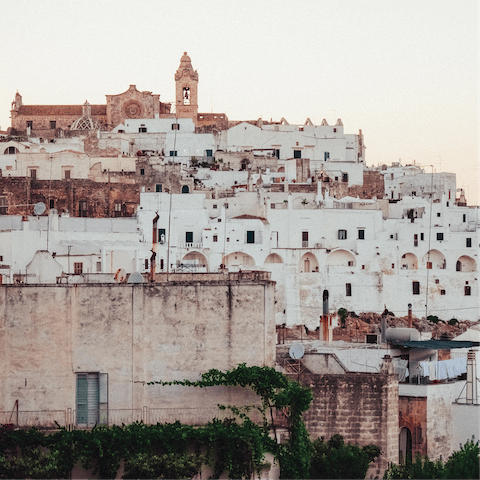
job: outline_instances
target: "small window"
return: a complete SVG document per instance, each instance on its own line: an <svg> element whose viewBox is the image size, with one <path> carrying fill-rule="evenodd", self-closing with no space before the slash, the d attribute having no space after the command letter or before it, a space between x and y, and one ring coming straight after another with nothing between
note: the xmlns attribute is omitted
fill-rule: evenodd
<svg viewBox="0 0 480 480"><path fill-rule="evenodd" d="M49 208L51 209L55 208L55 201L54 199L50 199L49 202Z"/></svg>
<svg viewBox="0 0 480 480"><path fill-rule="evenodd" d="M140 170L140 175L143 175L141 176L145 175L145 170L146 169L142 168Z"/></svg>
<svg viewBox="0 0 480 480"><path fill-rule="evenodd" d="M466 222L466 214L463 214L463 222Z"/></svg>
<svg viewBox="0 0 480 480"><path fill-rule="evenodd" d="M7 214L8 206L7 198L5 196L1 196L0 199L0 215L5 215Z"/></svg>
<svg viewBox="0 0 480 480"><path fill-rule="evenodd" d="M193 232L186 232L185 237L185 242L188 243L193 243Z"/></svg>
<svg viewBox="0 0 480 480"><path fill-rule="evenodd" d="M426 267L428 269L432 269L432 262L427 262Z"/></svg>
<svg viewBox="0 0 480 480"><path fill-rule="evenodd" d="M412 284L413 295L419 295L420 293L420 282L416 281L413 281Z"/></svg>
<svg viewBox="0 0 480 480"><path fill-rule="evenodd" d="M360 240L364 240L365 238L365 230L363 229L359 229L358 232L358 239Z"/></svg>
<svg viewBox="0 0 480 480"><path fill-rule="evenodd" d="M148 270L149 266L149 259L144 259L144 269L147 270Z"/></svg>
<svg viewBox="0 0 480 480"><path fill-rule="evenodd" d="M166 230L167 229L162 228L158 229L158 242L162 244L165 242L166 236Z"/></svg>
<svg viewBox="0 0 480 480"><path fill-rule="evenodd" d="M418 234L414 234L414 246L417 247L418 245Z"/></svg>
<svg viewBox="0 0 480 480"><path fill-rule="evenodd" d="M102 270L102 265L101 261L97 261L96 263L96 267L97 273L100 273Z"/></svg>
<svg viewBox="0 0 480 480"><path fill-rule="evenodd" d="M116 202L114 208L115 208L115 212L121 212L122 210L122 203L118 202Z"/></svg>
<svg viewBox="0 0 480 480"><path fill-rule="evenodd" d="M140 132L138 133L145 133L147 132L147 128L145 127L139 127L138 131Z"/></svg>
<svg viewBox="0 0 480 480"><path fill-rule="evenodd" d="M447 294L446 293L446 292L443 288L441 291L440 289L440 294L443 295Z"/></svg>
<svg viewBox="0 0 480 480"><path fill-rule="evenodd" d="M346 283L346 296L352 296L352 292L351 283Z"/></svg>
<svg viewBox="0 0 480 480"><path fill-rule="evenodd" d="M64 178L66 179L70 179L71 177L71 170L65 170L64 173Z"/></svg>
<svg viewBox="0 0 480 480"><path fill-rule="evenodd" d="M324 152L324 160L327 161L330 157L330 153L328 152Z"/></svg>
<svg viewBox="0 0 480 480"><path fill-rule="evenodd" d="M162 191L162 184L156 184L156 191L157 193L161 193Z"/></svg>
<svg viewBox="0 0 480 480"><path fill-rule="evenodd" d="M38 179L37 178L37 170L35 169L30 169L30 177L34 180Z"/></svg>
<svg viewBox="0 0 480 480"><path fill-rule="evenodd" d="M435 279L435 284L439 284L439 279Z"/></svg>
<svg viewBox="0 0 480 480"><path fill-rule="evenodd" d="M159 265L160 270L164 270L164 260L162 257L160 260L160 267Z"/></svg>
<svg viewBox="0 0 480 480"><path fill-rule="evenodd" d="M74 262L74 274L82 274L83 272L83 263L81 262Z"/></svg>
<svg viewBox="0 0 480 480"><path fill-rule="evenodd" d="M177 123L175 123L171 125L171 129L174 130L178 130L180 129L180 125Z"/></svg>
<svg viewBox="0 0 480 480"><path fill-rule="evenodd" d="M293 151L294 155L294 158L301 158L301 150L295 150Z"/></svg>
<svg viewBox="0 0 480 480"><path fill-rule="evenodd" d="M207 149L206 152L206 156L208 157L212 157L213 155L213 150L209 149Z"/></svg>
<svg viewBox="0 0 480 480"><path fill-rule="evenodd" d="M466 247L469 248L472 246L472 238L466 238Z"/></svg>
<svg viewBox="0 0 480 480"><path fill-rule="evenodd" d="M225 209L228 209L229 208L229 204L227 203L224 204Z"/></svg>
<svg viewBox="0 0 480 480"><path fill-rule="evenodd" d="M32 130L33 126L33 121L27 121L26 124L27 128L31 128Z"/></svg>
<svg viewBox="0 0 480 480"><path fill-rule="evenodd" d="M226 242L230 242L230 238L228 236L226 239Z"/></svg>
<svg viewBox="0 0 480 480"><path fill-rule="evenodd" d="M177 151L170 151L170 155L168 156L174 157L172 156L177 156Z"/></svg>
<svg viewBox="0 0 480 480"><path fill-rule="evenodd" d="M436 216L439 217L441 217L441 213L439 212L437 212Z"/></svg>
<svg viewBox="0 0 480 480"><path fill-rule="evenodd" d="M183 185L185 186L182 186L182 194L188 194L189 192L189 187L187 185Z"/></svg>
<svg viewBox="0 0 480 480"><path fill-rule="evenodd" d="M342 181L344 182L348 182L348 173L342 173Z"/></svg>
<svg viewBox="0 0 480 480"><path fill-rule="evenodd" d="M213 242L218 242L218 235L213 235Z"/></svg>
<svg viewBox="0 0 480 480"><path fill-rule="evenodd" d="M338 181L339 177L337 176L335 176L335 181Z"/></svg>
<svg viewBox="0 0 480 480"><path fill-rule="evenodd" d="M347 230L341 229L339 230L338 231L338 239L342 240L347 239Z"/></svg>
<svg viewBox="0 0 480 480"><path fill-rule="evenodd" d="M393 262L391 265L392 270L393 269L395 268L395 264Z"/></svg>
<svg viewBox="0 0 480 480"><path fill-rule="evenodd" d="M444 240L444 236L443 232L437 232L436 237L437 241L442 241Z"/></svg>
<svg viewBox="0 0 480 480"><path fill-rule="evenodd" d="M50 129L56 129L56 121L50 121Z"/></svg>
<svg viewBox="0 0 480 480"><path fill-rule="evenodd" d="M271 203L271 209L276 209L275 203Z"/></svg>
<svg viewBox="0 0 480 480"><path fill-rule="evenodd" d="M247 239L246 243L255 243L255 232L253 231L247 231L247 236L246 241Z"/></svg>
<svg viewBox="0 0 480 480"><path fill-rule="evenodd" d="M354 266L354 262L352 261L348 261L348 266Z"/></svg>
<svg viewBox="0 0 480 480"><path fill-rule="evenodd" d="M335 128L333 128L333 132L336 133L337 131L337 129Z"/></svg>
<svg viewBox="0 0 480 480"><path fill-rule="evenodd" d="M362 265L362 270L365 270L365 265Z"/></svg>
<svg viewBox="0 0 480 480"><path fill-rule="evenodd" d="M390 176L390 180L394 180L394 173L391 173Z"/></svg>
<svg viewBox="0 0 480 480"><path fill-rule="evenodd" d="M79 217L87 217L88 214L87 203L86 201L79 201L79 208L78 206Z"/></svg>
<svg viewBox="0 0 480 480"><path fill-rule="evenodd" d="M4 256L0 255L0 262L3 262L3 257Z"/></svg>
<svg viewBox="0 0 480 480"><path fill-rule="evenodd" d="M412 191L411 195L414 196L416 196L416 191Z"/></svg>
<svg viewBox="0 0 480 480"><path fill-rule="evenodd" d="M274 149L274 156L279 159L280 157L280 149Z"/></svg>
<svg viewBox="0 0 480 480"><path fill-rule="evenodd" d="M424 241L424 233L420 233L420 240L423 241Z"/></svg>
<svg viewBox="0 0 480 480"><path fill-rule="evenodd" d="M471 294L471 287L467 285L467 286L464 287L464 292L465 296L470 296Z"/></svg>
<svg viewBox="0 0 480 480"><path fill-rule="evenodd" d="M217 204L213 204L213 209L217 209L218 207L218 205Z"/></svg>
<svg viewBox="0 0 480 480"><path fill-rule="evenodd" d="M304 231L303 233L302 231L302 247L308 247L308 231Z"/></svg>

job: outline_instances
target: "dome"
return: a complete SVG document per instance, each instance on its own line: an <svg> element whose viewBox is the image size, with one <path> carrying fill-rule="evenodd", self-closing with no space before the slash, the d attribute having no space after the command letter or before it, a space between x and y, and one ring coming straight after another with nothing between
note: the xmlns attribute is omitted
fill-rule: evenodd
<svg viewBox="0 0 480 480"><path fill-rule="evenodd" d="M100 130L101 128L97 122L92 119L91 114L91 105L86 101L83 105L83 116L73 122L69 130Z"/></svg>

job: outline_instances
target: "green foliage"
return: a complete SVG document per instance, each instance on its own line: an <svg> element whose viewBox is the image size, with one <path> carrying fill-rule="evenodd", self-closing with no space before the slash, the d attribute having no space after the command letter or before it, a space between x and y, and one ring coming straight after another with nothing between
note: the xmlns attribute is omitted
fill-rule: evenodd
<svg viewBox="0 0 480 480"><path fill-rule="evenodd" d="M340 318L342 327L345 327L346 318L348 317L348 311L344 308L340 308L337 312Z"/></svg>
<svg viewBox="0 0 480 480"><path fill-rule="evenodd" d="M479 478L479 441L475 443L473 438L462 445L460 450L453 453L445 463L441 460L434 461L430 461L428 456L423 457L419 454L416 455L414 461L407 460L404 464L390 464L384 474L384 479L468 479Z"/></svg>
<svg viewBox="0 0 480 480"><path fill-rule="evenodd" d="M436 324L438 323L439 319L437 316L430 315L427 317L427 321L428 320L433 323Z"/></svg>
<svg viewBox="0 0 480 480"><path fill-rule="evenodd" d="M454 318L453 318L449 320L448 323L449 325L453 325L452 326L457 324L458 322L458 320Z"/></svg>
<svg viewBox="0 0 480 480"><path fill-rule="evenodd" d="M310 467L310 477L318 479L364 479L371 462L380 456L380 448L374 445L369 445L361 447L357 444L345 444L342 436L337 434L333 436L326 442L323 437L314 441Z"/></svg>

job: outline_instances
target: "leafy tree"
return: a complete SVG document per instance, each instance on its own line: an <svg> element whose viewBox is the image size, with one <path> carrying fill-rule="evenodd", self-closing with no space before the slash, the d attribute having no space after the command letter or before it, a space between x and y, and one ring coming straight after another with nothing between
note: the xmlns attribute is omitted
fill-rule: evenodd
<svg viewBox="0 0 480 480"><path fill-rule="evenodd" d="M338 314L340 318L342 327L343 329L345 326L346 319L348 316L348 312L345 308L341 308L338 310Z"/></svg>

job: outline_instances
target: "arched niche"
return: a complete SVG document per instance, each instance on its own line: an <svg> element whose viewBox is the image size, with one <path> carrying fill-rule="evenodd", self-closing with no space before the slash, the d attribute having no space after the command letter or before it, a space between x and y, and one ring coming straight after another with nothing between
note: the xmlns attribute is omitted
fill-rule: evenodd
<svg viewBox="0 0 480 480"><path fill-rule="evenodd" d="M340 249L332 252L328 255L327 260L327 266L338 266L351 267L356 266L356 260L354 255L350 251L342 249Z"/></svg>
<svg viewBox="0 0 480 480"><path fill-rule="evenodd" d="M401 268L404 269L411 269L415 270L418 269L418 260L415 254L411 253L407 253L401 256Z"/></svg>
<svg viewBox="0 0 480 480"><path fill-rule="evenodd" d="M318 272L319 268L318 260L314 254L310 252L308 252L304 254L300 260L299 265L299 269L300 273L307 273Z"/></svg>
<svg viewBox="0 0 480 480"><path fill-rule="evenodd" d="M423 257L423 261L427 269L446 269L446 260L444 255L439 251L435 249L432 249Z"/></svg>
<svg viewBox="0 0 480 480"><path fill-rule="evenodd" d="M472 258L468 256L465 255L460 257L459 258L456 263L456 271L469 272L475 272L476 270L476 261Z"/></svg>
<svg viewBox="0 0 480 480"><path fill-rule="evenodd" d="M264 263L267 264L273 263L280 264L284 263L282 257L279 255L275 253L269 254L266 258Z"/></svg>
<svg viewBox="0 0 480 480"><path fill-rule="evenodd" d="M5 156L6 155L10 154L14 154L19 153L19 151L16 147L12 146L8 146L4 151Z"/></svg>
<svg viewBox="0 0 480 480"><path fill-rule="evenodd" d="M227 266L242 267L246 267L255 266L255 261L252 256L242 252L234 252L223 257L222 263Z"/></svg>
<svg viewBox="0 0 480 480"><path fill-rule="evenodd" d="M183 185L182 188L182 194L188 194L189 192L189 186L187 185Z"/></svg>
<svg viewBox="0 0 480 480"><path fill-rule="evenodd" d="M191 251L184 256L182 260L182 264L190 264L195 267L201 268L205 268L208 272L208 262L206 257L202 253L195 251Z"/></svg>

